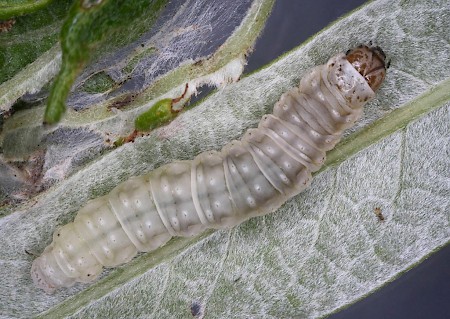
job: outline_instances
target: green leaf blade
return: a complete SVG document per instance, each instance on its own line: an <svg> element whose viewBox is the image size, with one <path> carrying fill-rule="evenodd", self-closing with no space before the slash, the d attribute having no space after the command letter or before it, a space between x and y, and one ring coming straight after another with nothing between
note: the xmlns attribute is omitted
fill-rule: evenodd
<svg viewBox="0 0 450 319"><path fill-rule="evenodd" d="M50 4L54 0L37 0L33 1L27 0L5 0L0 6L0 19L7 19L31 13L41 9L45 7Z"/></svg>
<svg viewBox="0 0 450 319"><path fill-rule="evenodd" d="M48 103L44 115L44 123L49 124L55 124L59 122L66 109L65 102L76 78L92 57L92 52L99 46L107 40L118 36L117 31L120 27L131 25L145 13L152 15L156 18L157 14L165 4L167 0L149 1L137 0L131 1L105 0L97 3L93 2L90 6L88 1L76 1L71 8L61 31L62 63L61 70L51 90Z"/></svg>
<svg viewBox="0 0 450 319"><path fill-rule="evenodd" d="M63 0L61 1L55 1L51 3L43 9L31 14L14 18L15 23L9 31L0 33L0 84L10 79L22 69L56 44L58 40L60 28L70 6L72 0ZM4 107L3 103L0 103L0 110Z"/></svg>

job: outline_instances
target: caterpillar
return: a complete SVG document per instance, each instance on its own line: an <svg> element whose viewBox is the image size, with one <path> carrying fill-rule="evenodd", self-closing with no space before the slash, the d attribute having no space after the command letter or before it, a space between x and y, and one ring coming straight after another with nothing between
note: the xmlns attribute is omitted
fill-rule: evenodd
<svg viewBox="0 0 450 319"><path fill-rule="evenodd" d="M232 227L252 217L267 214L276 210L288 199L304 190L311 181L313 172L318 170L324 162L326 151L332 149L340 139L344 130L350 127L360 118L363 105L374 96L384 79L386 72L386 56L380 48L361 45L345 53L337 54L324 65L315 67L302 78L299 86L283 94L274 106L273 113L264 115L257 128L249 129L240 140L231 141L220 152L212 151L203 152L190 161L179 161L167 164L145 175L131 178L115 187L109 194L92 200L82 207L72 222L56 230L52 242L32 264L31 276L36 286L51 294L58 288L71 286L76 282L86 283L95 280L105 267L115 267L129 261L139 252L147 252L157 249L175 236L193 236L208 228L222 229Z"/></svg>

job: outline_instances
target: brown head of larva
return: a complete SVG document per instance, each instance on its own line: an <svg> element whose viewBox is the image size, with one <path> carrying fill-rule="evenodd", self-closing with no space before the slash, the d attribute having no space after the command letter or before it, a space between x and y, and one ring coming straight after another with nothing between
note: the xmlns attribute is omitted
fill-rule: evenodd
<svg viewBox="0 0 450 319"><path fill-rule="evenodd" d="M382 49L378 46L374 47L369 47L365 45L361 45L353 49L349 50L346 54L347 59L360 74L364 77L371 88L374 92L380 87L385 77L386 71L386 56Z"/></svg>

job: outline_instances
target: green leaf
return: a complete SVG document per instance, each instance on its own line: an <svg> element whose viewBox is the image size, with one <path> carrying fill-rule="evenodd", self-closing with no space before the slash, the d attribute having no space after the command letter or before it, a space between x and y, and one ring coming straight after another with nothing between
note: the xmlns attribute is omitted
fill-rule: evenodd
<svg viewBox="0 0 450 319"><path fill-rule="evenodd" d="M33 62L42 54L53 47L57 43L62 22L73 0L61 0L52 2L42 9L34 13L14 18L14 23L9 31L0 33L0 84L10 79L22 69L29 64ZM45 3L50 1L6 1L10 4L3 4L9 8L13 8L13 3L32 5ZM0 110L6 109L6 101L2 98L0 101ZM1 19L2 5L0 5L0 21ZM0 88L0 97L4 94Z"/></svg>
<svg viewBox="0 0 450 319"><path fill-rule="evenodd" d="M157 102L147 111L143 113L136 118L135 125L136 129L140 131L147 131L163 124L167 124L171 120L173 119L175 115L172 110L172 99L164 99Z"/></svg>
<svg viewBox="0 0 450 319"><path fill-rule="evenodd" d="M0 19L7 19L19 16L33 12L43 8L54 0L4 0L0 5Z"/></svg>
<svg viewBox="0 0 450 319"><path fill-rule="evenodd" d="M61 32L62 64L60 72L57 77L51 90L43 121L48 124L54 124L60 121L62 115L66 109L65 101L76 78L90 59L93 51L107 52L105 47L98 49L100 45L105 42L110 49L112 43L128 44L122 40L127 39L130 43L141 35L136 28L136 21L145 21L150 26L157 17L157 13L167 1L165 0L150 1L146 0L123 1L119 0L105 0L101 1L75 1L69 12ZM131 25L135 28L126 28ZM140 19L143 15L146 19ZM124 36L130 34L134 36Z"/></svg>
<svg viewBox="0 0 450 319"><path fill-rule="evenodd" d="M1 257L0 280L5 293L0 302L3 316L27 317L39 314L44 317L101 318L117 318L121 317L190 318L190 303L198 300L210 318L243 317L321 317L355 301L378 288L449 242L450 203L448 146L450 127L450 60L448 56L448 33L450 17L445 1L432 5L427 1L380 1L371 2L333 25L268 66L215 93L168 125L102 156L0 220L1 234ZM177 239L153 253L143 254L124 266L105 272L104 278L92 285L81 285L47 296L33 287L28 274L32 260L23 250L41 252L49 242L56 226L70 221L78 209L90 198L104 194L121 181L177 159L190 159L201 151L220 148L232 139L240 137L245 130L256 125L262 114L269 112L283 91L297 84L302 74L314 65L323 63L336 52L344 51L369 38L375 39L392 60L386 81L375 99L367 107L363 118L330 155L326 169L316 176L312 186L307 191L292 199L275 213L251 220L231 230L206 233L197 238ZM380 207L386 220L380 223L373 211ZM150 104L164 97L159 95ZM182 85L181 79L173 87Z"/></svg>

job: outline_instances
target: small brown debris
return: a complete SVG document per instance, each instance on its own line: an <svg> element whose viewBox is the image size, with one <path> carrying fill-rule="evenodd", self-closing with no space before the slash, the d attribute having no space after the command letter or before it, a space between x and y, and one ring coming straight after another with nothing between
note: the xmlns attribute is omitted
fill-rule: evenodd
<svg viewBox="0 0 450 319"><path fill-rule="evenodd" d="M374 210L374 212L380 222L383 222L385 219L384 214L383 216L382 211L380 207L376 207Z"/></svg>
<svg viewBox="0 0 450 319"><path fill-rule="evenodd" d="M8 19L10 20L0 21L0 33L5 32L7 32L11 30L16 21L15 19Z"/></svg>

